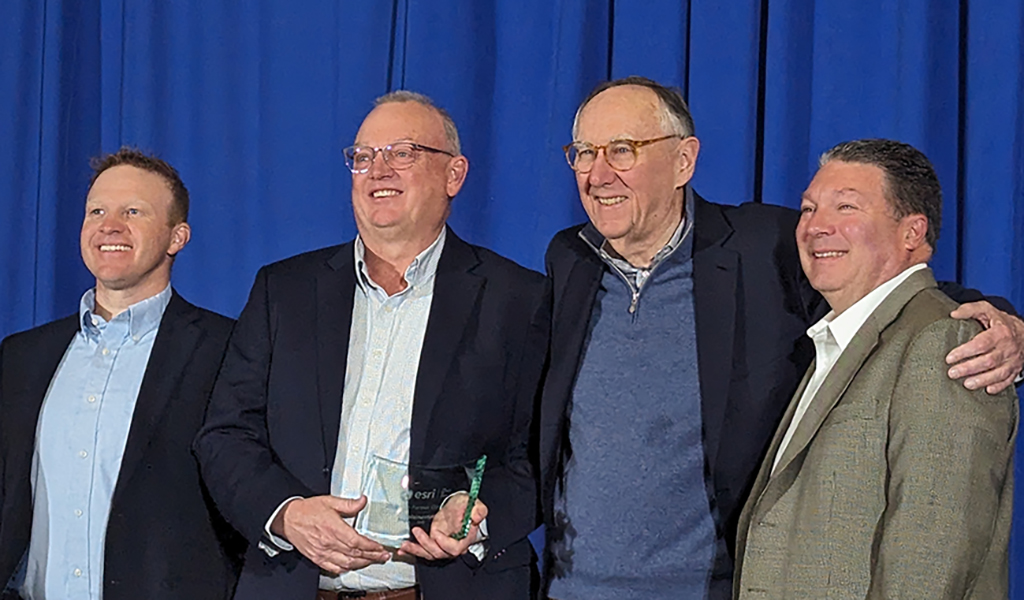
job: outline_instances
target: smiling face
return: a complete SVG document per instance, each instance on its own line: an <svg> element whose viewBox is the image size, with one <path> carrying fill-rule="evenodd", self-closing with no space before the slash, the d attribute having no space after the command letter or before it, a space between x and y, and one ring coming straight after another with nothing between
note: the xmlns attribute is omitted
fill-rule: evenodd
<svg viewBox="0 0 1024 600"><path fill-rule="evenodd" d="M924 240L928 220L922 215L912 214L897 220L886 197L885 174L878 166L832 160L820 168L802 197L800 220L797 227L796 236L802 266L812 286L824 296L834 311L841 313L880 285L915 264L928 261L931 251Z"/></svg>
<svg viewBox="0 0 1024 600"><path fill-rule="evenodd" d="M590 173L575 173L581 201L592 223L608 241L613 249L635 266L646 266L668 241L681 220L683 208L683 187L692 176L700 144L694 136L681 140L673 138L639 148L635 165L625 172L611 169L601 150ZM652 139L675 133L667 130L660 116L662 108L657 95L649 89L634 85L624 85L608 89L594 97L580 112L575 140L601 146L615 140L629 139L635 141Z"/></svg>
<svg viewBox="0 0 1024 600"><path fill-rule="evenodd" d="M115 292L137 301L161 292L169 283L173 256L186 245L191 234L187 223L170 224L172 194L167 184L160 175L130 165L119 165L103 171L96 179L88 193L80 240L82 258L90 272L96 277L97 295Z"/></svg>
<svg viewBox="0 0 1024 600"><path fill-rule="evenodd" d="M352 202L357 227L365 242L397 242L422 249L428 247L439 235L449 213L451 200L462 187L468 168L466 157L420 151L416 160L409 168L396 170L387 165L381 153L377 153L367 173L357 173L352 175ZM378 148L404 141L450 151L440 115L431 108L412 101L383 103L372 110L363 122L357 134L355 145Z"/></svg>

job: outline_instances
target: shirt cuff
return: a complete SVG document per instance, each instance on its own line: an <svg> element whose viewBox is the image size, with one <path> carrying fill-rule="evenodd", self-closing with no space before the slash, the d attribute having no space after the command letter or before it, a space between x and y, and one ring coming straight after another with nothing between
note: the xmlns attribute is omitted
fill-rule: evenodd
<svg viewBox="0 0 1024 600"><path fill-rule="evenodd" d="M487 553L487 546L485 543L489 537L487 525L487 518L485 517L479 525L477 535L477 540L468 547L468 551L481 562L485 560ZM448 501L454 497L461 494L469 494L463 490L457 491L451 494L443 500L439 508L443 508Z"/></svg>
<svg viewBox="0 0 1024 600"><path fill-rule="evenodd" d="M276 508L265 523L264 532L268 540L272 542L276 548L270 546L261 540L258 546L270 557L274 557L282 551L290 551L294 550L294 546L284 539L272 533L271 529L271 525L282 509L290 502L297 499L302 499L302 496L294 496L286 499Z"/></svg>
<svg viewBox="0 0 1024 600"><path fill-rule="evenodd" d="M489 537L486 516L479 525L477 537L477 541L472 544L468 547L468 551L474 555L478 561L482 562L485 560L487 553L487 546L486 541Z"/></svg>

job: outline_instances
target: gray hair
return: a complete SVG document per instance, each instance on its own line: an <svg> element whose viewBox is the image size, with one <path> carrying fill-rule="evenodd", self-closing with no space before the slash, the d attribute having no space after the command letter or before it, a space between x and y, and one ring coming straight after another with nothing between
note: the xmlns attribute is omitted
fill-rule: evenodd
<svg viewBox="0 0 1024 600"><path fill-rule="evenodd" d="M911 214L922 214L927 220L926 242L935 250L941 226L942 192L940 183L932 165L924 154L909 144L885 139L863 139L838 144L821 155L819 162L819 168L834 160L841 162L874 165L884 172L884 194L895 218L900 219Z"/></svg>
<svg viewBox="0 0 1024 600"><path fill-rule="evenodd" d="M658 117L660 125L666 134L674 134L684 138L695 135L694 121L681 92L677 89L664 86L648 78L639 76L630 76L623 78L601 83L584 99L576 112L572 130L573 139L577 139L579 118L582 111L597 95L611 88L627 85L632 85L648 88L656 94L659 100L660 109Z"/></svg>
<svg viewBox="0 0 1024 600"><path fill-rule="evenodd" d="M441 117L445 135L450 150L457 156L461 154L461 146L458 131L453 119L447 111L436 104L427 96L423 94L406 90L395 90L375 99L374 107L389 103L397 103L414 102L433 110Z"/></svg>

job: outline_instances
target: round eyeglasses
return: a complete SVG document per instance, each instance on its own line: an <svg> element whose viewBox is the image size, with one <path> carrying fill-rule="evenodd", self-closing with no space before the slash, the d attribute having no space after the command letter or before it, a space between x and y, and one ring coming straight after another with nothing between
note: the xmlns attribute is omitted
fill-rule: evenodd
<svg viewBox="0 0 1024 600"><path fill-rule="evenodd" d="M347 168L354 174L362 174L367 172L372 165L377 153L381 153L386 164L394 170L400 170L409 168L415 163L420 153L425 152L443 154L454 157L455 155L447 151L411 142L399 142L382 147L352 146L345 148L343 152Z"/></svg>
<svg viewBox="0 0 1024 600"><path fill-rule="evenodd" d="M599 152L603 149L606 162L610 167L618 171L627 171L635 165L638 154L638 149L644 146L669 139L678 138L682 139L684 136L673 134L652 139L636 141L627 139L615 140L603 145L594 145L587 142L576 141L563 147L569 166L579 173L589 173L593 168Z"/></svg>

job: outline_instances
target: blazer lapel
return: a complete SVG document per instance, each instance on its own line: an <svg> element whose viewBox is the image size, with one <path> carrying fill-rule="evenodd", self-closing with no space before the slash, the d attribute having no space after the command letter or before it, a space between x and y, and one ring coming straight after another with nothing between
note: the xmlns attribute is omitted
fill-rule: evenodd
<svg viewBox="0 0 1024 600"><path fill-rule="evenodd" d="M732 361L736 307L735 303L739 254L723 246L734 231L719 210L697 196L695 200L694 247L694 288L699 376L702 400L702 416L706 453L713 472L727 403Z"/></svg>
<svg viewBox="0 0 1024 600"><path fill-rule="evenodd" d="M0 530L3 545L0 549L0 568L9 574L16 573L20 562L24 560L29 544L32 509L31 471L40 411L50 384L79 327L79 314L71 316L41 328L24 333L19 342L12 342L6 350L11 353L2 361L9 370L4 377L4 395L0 405L0 498L4 526ZM8 582L0 578L0 586Z"/></svg>
<svg viewBox="0 0 1024 600"><path fill-rule="evenodd" d="M549 346L550 358L550 367L544 377L541 422L550 426L542 426L539 433L542 456L550 457L553 462L541 461L543 492L546 498L552 495L559 468L564 466L562 458L566 451L567 435L565 425L576 376L580 367L580 363L595 301L604 272L604 264L588 246L581 246L581 253L575 256L564 286L553 290L554 299L551 338Z"/></svg>
<svg viewBox="0 0 1024 600"><path fill-rule="evenodd" d="M52 329L41 330L42 338L38 342L39 351L29 363L31 370L21 374L26 380L24 387L10 392L10 396L5 405L8 412L0 415L0 422L4 424L2 430L12 436L9 440L2 440L6 445L17 438L28 442L24 455L30 458L34 448L35 438L40 412L49 387L63 358L80 327L78 312L55 323Z"/></svg>
<svg viewBox="0 0 1024 600"><path fill-rule="evenodd" d="M926 269L914 273L898 286L872 313L858 331L833 367L810 403L780 461L774 474L780 475L810 443L831 411L836 405L864 363L878 345L881 333L896 319L904 306L911 298L922 290L936 285L930 270Z"/></svg>
<svg viewBox="0 0 1024 600"><path fill-rule="evenodd" d="M597 294L604 271L604 263L587 247L589 254L585 254L578 260L574 261L563 290L555 290L555 300L552 339L557 341L557 352L569 352L559 357L556 364L561 367L571 369L558 374L568 388L558 395L568 401L577 371ZM565 405L558 407L564 413Z"/></svg>
<svg viewBox="0 0 1024 600"><path fill-rule="evenodd" d="M424 463L427 430L434 407L442 390L444 381L467 324L484 286L485 279L471 272L480 261L471 247L455 235L449 227L446 233L446 239L437 268L429 317L420 358L414 394L410 448L410 463Z"/></svg>
<svg viewBox="0 0 1024 600"><path fill-rule="evenodd" d="M809 382L813 369L813 364L803 378L775 433L765 457L762 462L751 490L742 510L738 522L736 551L737 557L742 557L750 522L757 511L768 499L762 499L772 473L772 466L782 439L793 418L797 402Z"/></svg>
<svg viewBox="0 0 1024 600"><path fill-rule="evenodd" d="M333 466L336 457L350 333L356 280L353 242L342 246L336 254L328 261L325 269L319 272L316 280L315 351L319 406L325 467Z"/></svg>
<svg viewBox="0 0 1024 600"><path fill-rule="evenodd" d="M740 527L740 532L745 540L747 527L756 510L762 510L773 505L788 487L783 481L791 481L795 475L787 473L788 480L780 477L784 470L784 466L781 460L777 469L773 469L782 441L792 421L798 404L814 372L815 364L812 363L794 394L788 407L775 433L766 455L762 462L756 479L748 500L741 516ZM792 438L788 448L793 446Z"/></svg>
<svg viewBox="0 0 1024 600"><path fill-rule="evenodd" d="M157 427L185 372L187 366L204 333L192 323L198 318L198 310L172 290L172 297L163 315L138 394L115 490L115 497L133 472L143 456L153 432Z"/></svg>
<svg viewBox="0 0 1024 600"><path fill-rule="evenodd" d="M779 425L776 430L758 475L755 490L764 488L764 486L774 473L779 470L773 468L782 441L794 417L799 401L811 379L815 368L816 363L812 362L801 381L789 404Z"/></svg>

